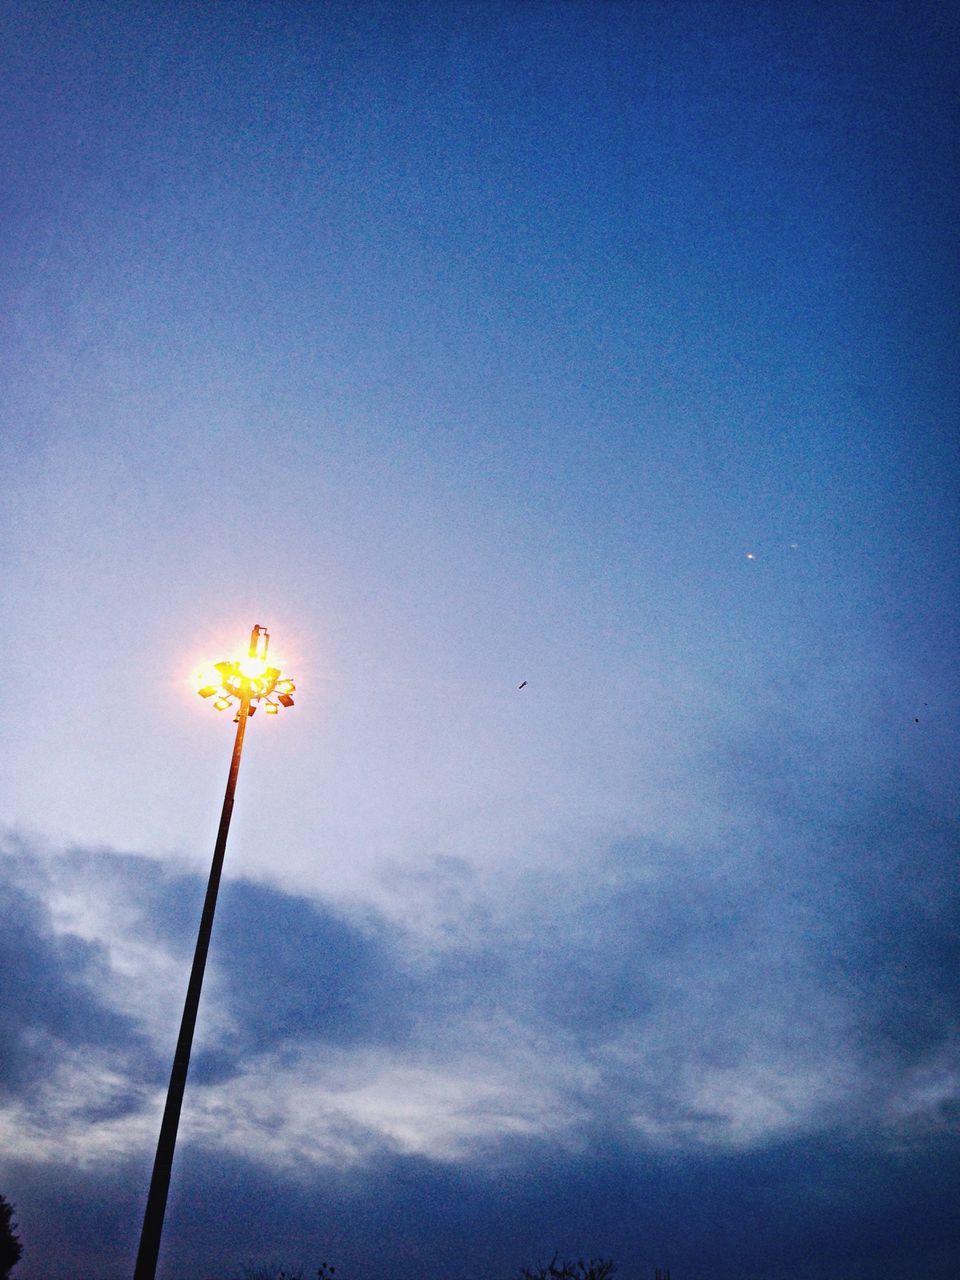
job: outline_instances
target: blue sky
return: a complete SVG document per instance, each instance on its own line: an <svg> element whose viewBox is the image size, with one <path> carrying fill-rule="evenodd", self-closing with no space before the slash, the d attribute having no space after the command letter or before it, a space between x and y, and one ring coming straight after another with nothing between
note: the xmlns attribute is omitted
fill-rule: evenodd
<svg viewBox="0 0 960 1280"><path fill-rule="evenodd" d="M230 726L194 695L189 677L264 623L299 692L293 711L251 722L177 1157L160 1274L229 1280L246 1261L335 1262L344 1280L509 1277L554 1252L613 1255L629 1278L669 1265L677 1279L878 1277L897 1264L951 1277L960 1243L939 1189L958 1173L957 920L957 17L943 4L449 3L17 4L0 17L2 532L6 646L15 672L0 764L4 969L0 1192L16 1203L26 1250L20 1280L129 1275L230 749Z"/></svg>

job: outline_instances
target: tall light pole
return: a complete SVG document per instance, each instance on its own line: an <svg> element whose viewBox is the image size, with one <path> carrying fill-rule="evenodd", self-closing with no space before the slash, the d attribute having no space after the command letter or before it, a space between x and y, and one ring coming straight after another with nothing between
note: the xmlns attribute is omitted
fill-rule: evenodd
<svg viewBox="0 0 960 1280"><path fill-rule="evenodd" d="M269 637L266 627L258 625L252 629L248 654L240 659L223 661L211 668L198 692L204 699L217 695L214 705L220 712L236 705L236 735L221 816L166 1099L133 1280L154 1280L159 1250L176 1139L206 961L209 946L247 720L262 701L266 714L277 714L280 706L293 706L294 681L281 678L281 670L268 666L266 659Z"/></svg>

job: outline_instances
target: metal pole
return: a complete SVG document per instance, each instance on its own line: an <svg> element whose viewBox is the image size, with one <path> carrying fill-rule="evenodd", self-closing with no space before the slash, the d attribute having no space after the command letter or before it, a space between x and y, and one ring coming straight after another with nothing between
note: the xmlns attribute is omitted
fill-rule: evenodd
<svg viewBox="0 0 960 1280"><path fill-rule="evenodd" d="M154 1280L166 1205L177 1133L193 1038L223 863L250 701L249 685L245 685L238 715L238 723L230 769L191 971L160 1131L133 1280Z"/></svg>

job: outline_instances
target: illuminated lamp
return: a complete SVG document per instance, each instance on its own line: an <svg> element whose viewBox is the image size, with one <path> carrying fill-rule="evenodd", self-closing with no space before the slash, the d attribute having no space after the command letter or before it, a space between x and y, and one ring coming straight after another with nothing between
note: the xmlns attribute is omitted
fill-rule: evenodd
<svg viewBox="0 0 960 1280"><path fill-rule="evenodd" d="M263 700L268 715L277 715L279 706L292 707L294 682L280 679L281 671L266 664L269 635L267 628L258 624L252 630L247 655L218 663L198 673L198 693L205 699L218 695L213 705L219 712L234 707L236 730L232 759L194 955L160 1129L134 1273L134 1280L155 1280L162 1231L181 1110L217 896L222 869L246 725L246 717L254 713L258 701Z"/></svg>

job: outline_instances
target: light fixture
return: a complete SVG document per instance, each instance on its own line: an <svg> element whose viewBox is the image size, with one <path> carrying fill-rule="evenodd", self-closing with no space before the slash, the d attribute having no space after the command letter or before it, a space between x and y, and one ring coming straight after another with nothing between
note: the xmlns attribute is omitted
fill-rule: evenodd
<svg viewBox="0 0 960 1280"><path fill-rule="evenodd" d="M157 1264L178 1129L213 922L248 717L253 715L260 700L264 699L268 715L277 715L278 705L291 706L293 701L284 690L271 699L281 675L279 668L267 666L266 659L269 636L266 626L254 626L247 653L215 664L214 668L199 673L198 692L204 699L219 695L212 704L219 712L236 706L234 747L202 913L159 1134L134 1272L134 1280L155 1280ZM289 679L283 683L283 690L295 687Z"/></svg>
<svg viewBox="0 0 960 1280"><path fill-rule="evenodd" d="M203 699L219 694L213 705L220 712L238 703L247 706L247 715L252 715L261 699L265 701L268 714L277 715L280 706L289 707L295 705L291 696L296 687L291 678L281 678L280 668L267 665L266 659L269 635L266 628L256 627L252 635L248 652L236 658L223 660L205 668L198 677L201 682L198 693Z"/></svg>

